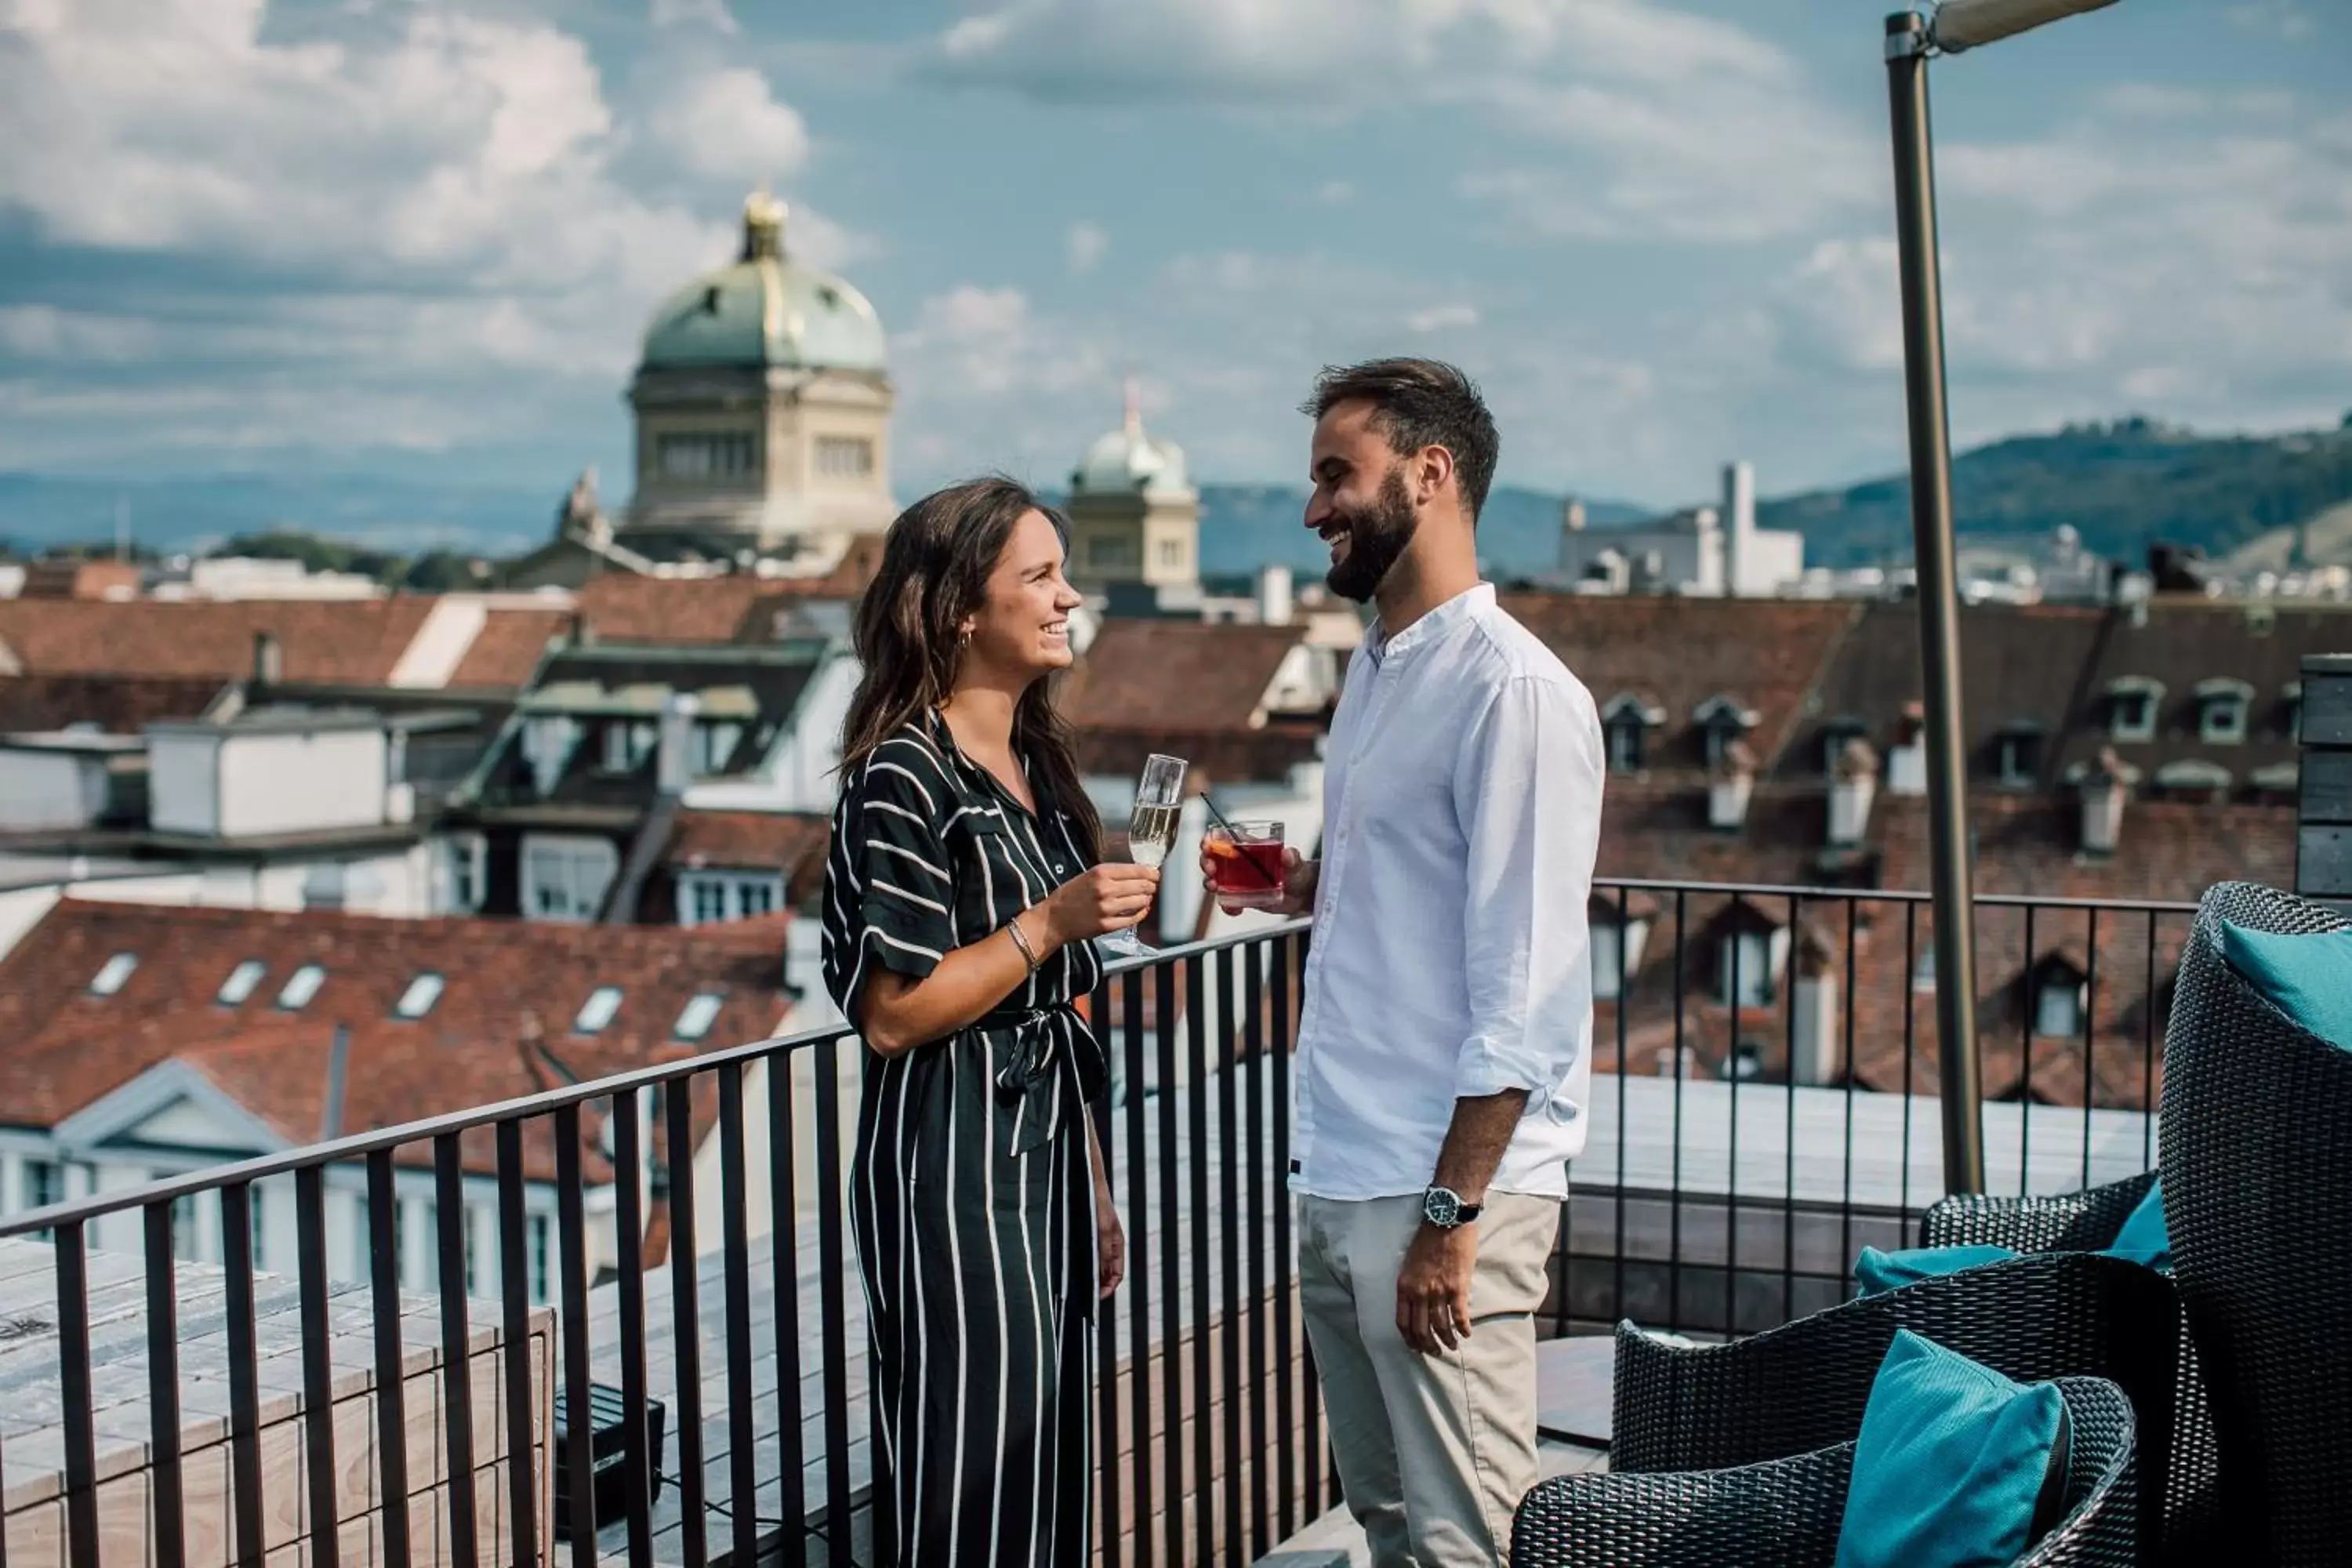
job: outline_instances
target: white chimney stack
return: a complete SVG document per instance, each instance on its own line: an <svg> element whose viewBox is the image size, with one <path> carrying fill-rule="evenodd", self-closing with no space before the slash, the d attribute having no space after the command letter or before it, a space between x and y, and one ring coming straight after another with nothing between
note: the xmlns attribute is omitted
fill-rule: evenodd
<svg viewBox="0 0 2352 1568"><path fill-rule="evenodd" d="M1839 754L1829 796L1828 843L1834 847L1852 847L1862 843L1866 831L1877 782L1879 759L1868 742L1857 736L1847 742Z"/></svg>
<svg viewBox="0 0 2352 1568"><path fill-rule="evenodd" d="M1744 742L1733 741L1727 744L1710 782L1708 802L1708 826L1719 831L1737 831L1742 825L1751 797L1756 768L1753 754Z"/></svg>
<svg viewBox="0 0 2352 1568"><path fill-rule="evenodd" d="M1259 611L1261 625L1284 626L1292 622L1295 607L1294 586L1291 567L1276 563L1262 567L1259 581Z"/></svg>
<svg viewBox="0 0 2352 1568"><path fill-rule="evenodd" d="M2135 771L2121 762L2112 748L2102 748L2094 765L2084 775L2081 782L2081 850L2087 856L2103 858L2114 855L2119 844L2120 826Z"/></svg>
<svg viewBox="0 0 2352 1568"><path fill-rule="evenodd" d="M1906 705L1894 746L1887 754L1886 786L1895 796L1922 797L1928 792L1923 705L1916 700Z"/></svg>
<svg viewBox="0 0 2352 1568"><path fill-rule="evenodd" d="M1790 1080L1799 1085L1825 1085L1834 1082L1841 1067L1839 1020L1839 983L1832 955L1825 940L1808 928L1798 935L1795 956L1796 982L1791 1000Z"/></svg>
<svg viewBox="0 0 2352 1568"><path fill-rule="evenodd" d="M1745 596L1752 591L1745 574L1753 570L1752 547L1755 526L1755 480L1753 464L1744 460L1728 463L1723 468L1721 521L1725 537L1725 593L1730 596Z"/></svg>
<svg viewBox="0 0 2352 1568"><path fill-rule="evenodd" d="M656 786L659 794L667 796L682 795L692 778L691 740L694 720L699 710L699 699L692 693L673 693L665 698L658 721L656 760Z"/></svg>

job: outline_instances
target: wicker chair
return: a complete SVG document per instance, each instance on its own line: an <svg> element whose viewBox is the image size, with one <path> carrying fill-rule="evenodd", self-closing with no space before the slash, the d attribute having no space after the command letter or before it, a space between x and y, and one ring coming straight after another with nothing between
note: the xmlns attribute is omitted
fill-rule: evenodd
<svg viewBox="0 0 2352 1568"><path fill-rule="evenodd" d="M1859 1411L1843 1441L1817 1451L1740 1467L1680 1473L1615 1473L1557 1478L1534 1488L1517 1510L1511 1562L1514 1568L1828 1568L1834 1561L1859 1421ZM2115 1384L2094 1377L2058 1379L2072 1430L2062 1520L2017 1562L2033 1568L2126 1568L2137 1561L2137 1519L2135 1498L2136 1423L2132 1404Z"/></svg>
<svg viewBox="0 0 2352 1568"><path fill-rule="evenodd" d="M2168 1279L2136 1264L2087 1253L2046 1253L2006 1261L1845 1302L1783 1326L1725 1344L1686 1348L1662 1342L1626 1324L1618 1328L1611 1464L1616 1472L1714 1470L1796 1456L1829 1447L1857 1431L1874 1379L1897 1328L1907 1328L2021 1382L2090 1375L2118 1384L2137 1406L2147 1562L2172 1555L2162 1536L2173 1441L2182 1330L2178 1298Z"/></svg>
<svg viewBox="0 0 2352 1568"><path fill-rule="evenodd" d="M2298 1027L2228 967L2219 944L2221 921L2283 934L2345 928L2349 922L2320 906L2249 883L2222 883L2206 894L2184 954L2168 1037L2161 1109L2160 1167L2179 1287L2213 1403L2223 1505L2240 1531L2236 1558L2245 1561L2266 1531L2270 1558L2282 1564L2342 1563L2352 1547L2352 1251L2345 1228L2352 1214L2352 1054Z"/></svg>

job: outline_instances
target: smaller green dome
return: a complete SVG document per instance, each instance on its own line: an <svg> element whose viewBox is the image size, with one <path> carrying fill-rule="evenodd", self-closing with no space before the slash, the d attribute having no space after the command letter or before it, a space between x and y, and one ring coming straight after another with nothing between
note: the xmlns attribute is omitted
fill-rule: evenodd
<svg viewBox="0 0 2352 1568"><path fill-rule="evenodd" d="M887 371L887 337L873 306L859 291L832 274L790 262L783 252L784 205L761 191L745 203L743 250L738 262L706 275L672 294L656 311L644 339L639 369L782 366L883 374Z"/></svg>
<svg viewBox="0 0 2352 1568"><path fill-rule="evenodd" d="M1153 498L1184 499L1191 495L1184 454L1175 443L1149 435L1144 430L1133 387L1129 386L1123 425L1095 440L1072 477L1073 494L1140 494Z"/></svg>

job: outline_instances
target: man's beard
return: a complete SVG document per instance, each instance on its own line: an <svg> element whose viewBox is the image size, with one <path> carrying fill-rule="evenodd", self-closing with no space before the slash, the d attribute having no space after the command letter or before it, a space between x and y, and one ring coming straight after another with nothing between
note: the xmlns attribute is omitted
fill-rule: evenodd
<svg viewBox="0 0 2352 1568"><path fill-rule="evenodd" d="M1369 602L1413 538L1419 519L1406 492L1401 468L1390 468L1374 500L1368 508L1337 511L1348 529L1349 551L1345 558L1333 563L1327 575L1327 584L1334 593L1357 603Z"/></svg>

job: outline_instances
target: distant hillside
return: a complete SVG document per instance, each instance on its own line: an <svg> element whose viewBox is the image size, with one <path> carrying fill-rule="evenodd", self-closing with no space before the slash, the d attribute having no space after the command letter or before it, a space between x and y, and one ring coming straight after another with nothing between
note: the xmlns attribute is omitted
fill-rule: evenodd
<svg viewBox="0 0 2352 1568"><path fill-rule="evenodd" d="M63 543L112 541L119 500L136 545L161 554L211 550L236 536L297 532L404 556L445 546L499 555L518 554L551 535L562 486L498 485L351 473L217 476L123 480L0 472L0 542L26 554Z"/></svg>
<svg viewBox="0 0 2352 1568"><path fill-rule="evenodd" d="M1318 574L1328 565L1328 550L1302 524L1307 492L1289 486L1202 485L1202 522L1201 546L1203 571L1213 575L1252 572L1261 565L1279 563ZM1533 574L1553 570L1558 560L1562 497L1514 488L1501 488L1491 492L1479 524L1481 555L1497 575ZM1618 501L1586 501L1589 524L1601 529L1625 525L1650 515L1650 510Z"/></svg>
<svg viewBox="0 0 2352 1568"><path fill-rule="evenodd" d="M2092 551L2137 562L2157 541L2200 546L2210 555L2222 556L2272 530L2290 527L2352 497L2352 419L2345 428L2268 437L2206 436L2137 417L2108 425L2072 426L2054 434L2011 437L1962 454L1954 462L1957 530L1989 542L2045 538L2061 524L2073 524ZM1771 500L1759 504L1759 524L1804 531L1809 564L1852 565L1908 558L1911 545L1907 477L1899 474L1848 488Z"/></svg>

